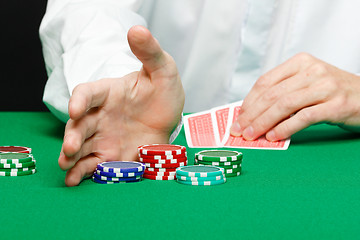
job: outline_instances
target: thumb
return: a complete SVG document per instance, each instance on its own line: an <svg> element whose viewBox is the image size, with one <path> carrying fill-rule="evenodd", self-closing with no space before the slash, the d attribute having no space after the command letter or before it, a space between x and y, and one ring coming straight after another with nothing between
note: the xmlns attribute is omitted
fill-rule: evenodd
<svg viewBox="0 0 360 240"><path fill-rule="evenodd" d="M131 49L134 54L143 64L143 69L149 74L157 70L166 65L166 56L160 46L158 42L152 35L149 30L142 26L138 25L132 27L128 32L128 41Z"/></svg>

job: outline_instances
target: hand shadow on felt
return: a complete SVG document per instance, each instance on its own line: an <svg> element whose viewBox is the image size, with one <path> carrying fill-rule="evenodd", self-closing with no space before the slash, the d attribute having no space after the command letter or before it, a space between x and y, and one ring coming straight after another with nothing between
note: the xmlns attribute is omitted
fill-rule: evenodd
<svg viewBox="0 0 360 240"><path fill-rule="evenodd" d="M323 124L313 125L299 132L294 134L291 138L291 144L295 144L310 145L327 143L332 142L340 142L359 139L360 141L360 133L351 132L343 129L335 125Z"/></svg>

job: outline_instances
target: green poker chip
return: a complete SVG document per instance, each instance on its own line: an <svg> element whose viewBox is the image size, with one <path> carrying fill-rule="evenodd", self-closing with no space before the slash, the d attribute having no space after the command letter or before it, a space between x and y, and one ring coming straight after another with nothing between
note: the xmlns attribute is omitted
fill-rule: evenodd
<svg viewBox="0 0 360 240"><path fill-rule="evenodd" d="M225 176L226 178L240 176L241 175L241 171L238 172L225 174Z"/></svg>
<svg viewBox="0 0 360 240"><path fill-rule="evenodd" d="M226 177L226 174L234 174L240 172L241 172L241 167L237 168L229 169L224 169L224 173Z"/></svg>
<svg viewBox="0 0 360 240"><path fill-rule="evenodd" d="M236 165L224 166L218 166L219 168L223 168L224 170L229 169L237 169L241 168L241 163L240 165ZM209 166L209 164L202 164L196 163L198 164L194 164L196 165Z"/></svg>
<svg viewBox="0 0 360 240"><path fill-rule="evenodd" d="M0 172L20 172L27 171L35 169L35 166L31 166L33 167L21 168L0 168Z"/></svg>
<svg viewBox="0 0 360 240"><path fill-rule="evenodd" d="M0 168L7 169L23 168L27 168L34 167L36 163L36 160L32 160L31 162L20 163L12 164L4 163L0 163Z"/></svg>
<svg viewBox="0 0 360 240"><path fill-rule="evenodd" d="M30 170L24 171L17 171L19 172L12 171L8 172L4 171L0 171L0 176L20 176L31 175L36 173L36 169L35 168Z"/></svg>
<svg viewBox="0 0 360 240"><path fill-rule="evenodd" d="M231 168L231 166L236 165L241 165L242 161L242 160L237 161L223 162L213 161L215 162L209 161L205 161L199 160L195 158L194 161L195 164L208 165L216 166L226 168Z"/></svg>
<svg viewBox="0 0 360 240"><path fill-rule="evenodd" d="M195 158L198 160L202 161L219 162L240 161L241 161L243 157L243 154L240 152L228 150L203 150L205 151L201 151L195 154Z"/></svg>
<svg viewBox="0 0 360 240"><path fill-rule="evenodd" d="M0 164L12 164L25 163L30 162L34 160L33 156L31 154L23 153L0 153Z"/></svg>

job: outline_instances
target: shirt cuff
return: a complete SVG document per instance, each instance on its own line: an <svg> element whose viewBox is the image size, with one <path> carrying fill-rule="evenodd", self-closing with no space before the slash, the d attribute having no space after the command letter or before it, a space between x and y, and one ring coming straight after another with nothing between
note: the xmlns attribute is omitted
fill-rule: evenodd
<svg viewBox="0 0 360 240"><path fill-rule="evenodd" d="M181 118L177 126L170 136L169 141L170 144L173 143L175 139L176 139L180 132L182 128L183 122L183 112L181 115Z"/></svg>

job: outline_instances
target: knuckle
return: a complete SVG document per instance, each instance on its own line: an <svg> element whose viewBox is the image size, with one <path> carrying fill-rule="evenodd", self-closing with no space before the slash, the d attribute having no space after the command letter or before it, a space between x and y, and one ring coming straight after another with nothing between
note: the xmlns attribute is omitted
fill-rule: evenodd
<svg viewBox="0 0 360 240"><path fill-rule="evenodd" d="M321 77L326 76L328 74L328 70L327 65L321 62L316 62L312 64L311 64L308 69L308 73L311 75L313 75Z"/></svg>
<svg viewBox="0 0 360 240"><path fill-rule="evenodd" d="M253 126L256 132L262 133L263 132L269 128L268 124L266 120L262 118L258 118L253 124Z"/></svg>
<svg viewBox="0 0 360 240"><path fill-rule="evenodd" d="M294 60L302 62L309 62L314 61L314 57L310 54L305 52L300 52L296 54L293 58Z"/></svg>
<svg viewBox="0 0 360 240"><path fill-rule="evenodd" d="M251 119L251 116L245 112L243 114L239 115L236 121L240 124L241 128L244 128L250 125L252 117Z"/></svg>
<svg viewBox="0 0 360 240"><path fill-rule="evenodd" d="M279 98L279 97L281 93L277 90L272 89L263 94L263 100L267 102L272 102Z"/></svg>
<svg viewBox="0 0 360 240"><path fill-rule="evenodd" d="M324 87L326 91L330 94L338 91L339 89L339 85L335 78L329 77L331 78L326 78L326 79L323 84Z"/></svg>
<svg viewBox="0 0 360 240"><path fill-rule="evenodd" d="M297 116L301 122L306 122L304 123L312 124L316 122L317 116L316 112L308 108L309 109L304 109L298 112L297 115Z"/></svg>
<svg viewBox="0 0 360 240"><path fill-rule="evenodd" d="M257 123L257 128L261 131L267 130L269 127L268 121L267 121L264 119L260 119Z"/></svg>
<svg viewBox="0 0 360 240"><path fill-rule="evenodd" d="M85 83L81 83L76 86L75 87L73 90L73 94L77 92L81 92L86 90L85 89L87 85Z"/></svg>
<svg viewBox="0 0 360 240"><path fill-rule="evenodd" d="M283 97L282 97L278 104L279 104L279 108L280 108L282 112L292 112L292 111L296 105L296 100L292 97L288 95Z"/></svg>
<svg viewBox="0 0 360 240"><path fill-rule="evenodd" d="M266 74L262 75L258 78L258 79L254 85L255 88L259 89L268 88L268 87L270 83L270 79L268 75Z"/></svg>
<svg viewBox="0 0 360 240"><path fill-rule="evenodd" d="M350 113L356 112L356 108L351 104L349 104L349 99L345 96L338 96L337 98L332 101L331 102L329 107L331 108L330 111L335 112L336 112L336 114L332 114L332 115L328 117L333 118L335 119L333 120L338 120L345 117L345 118L349 116Z"/></svg>
<svg viewBox="0 0 360 240"><path fill-rule="evenodd" d="M335 78L331 77L327 77L320 79L313 85L315 86L314 89L316 89L318 97L319 95L321 99L326 100L332 97L335 93L339 91L340 85L340 84Z"/></svg>
<svg viewBox="0 0 360 240"><path fill-rule="evenodd" d="M341 109L345 106L352 106L352 105L349 101L348 97L344 95L339 95L336 100L335 103L335 108L337 109Z"/></svg>
<svg viewBox="0 0 360 240"><path fill-rule="evenodd" d="M70 119L69 119L66 124L65 129L64 133L65 131L65 135L66 134L72 129L74 124L74 120Z"/></svg>

